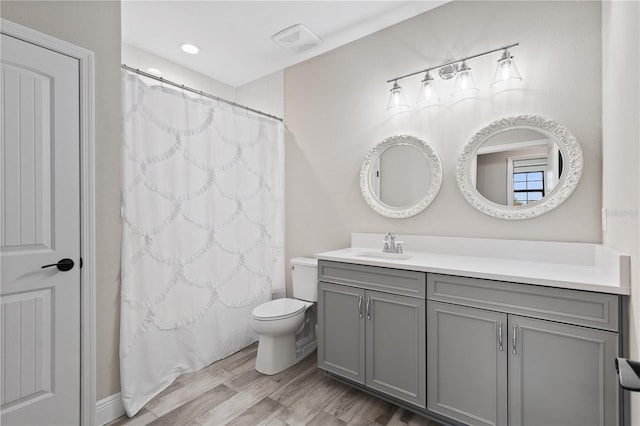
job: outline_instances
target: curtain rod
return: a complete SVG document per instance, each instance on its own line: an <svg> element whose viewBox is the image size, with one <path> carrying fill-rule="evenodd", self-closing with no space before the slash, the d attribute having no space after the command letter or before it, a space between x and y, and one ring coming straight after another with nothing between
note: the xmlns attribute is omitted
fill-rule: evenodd
<svg viewBox="0 0 640 426"><path fill-rule="evenodd" d="M192 88L163 78L140 70L139 69L130 67L123 63L120 68L166 84L171 85L184 90L221 102L264 116L283 122L283 118L278 117L234 102L207 93L200 90L197 90Z"/></svg>

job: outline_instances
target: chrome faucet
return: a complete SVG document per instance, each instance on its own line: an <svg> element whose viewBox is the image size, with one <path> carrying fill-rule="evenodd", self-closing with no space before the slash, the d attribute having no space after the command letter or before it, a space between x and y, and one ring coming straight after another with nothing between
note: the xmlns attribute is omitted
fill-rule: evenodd
<svg viewBox="0 0 640 426"><path fill-rule="evenodd" d="M395 234L388 232L385 236L384 240L383 253L397 253L399 254L403 253L402 244L401 240L396 242L395 238Z"/></svg>

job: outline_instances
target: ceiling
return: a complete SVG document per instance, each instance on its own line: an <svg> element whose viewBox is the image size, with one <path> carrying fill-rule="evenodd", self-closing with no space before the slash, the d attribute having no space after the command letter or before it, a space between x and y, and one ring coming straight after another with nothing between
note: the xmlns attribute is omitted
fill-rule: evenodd
<svg viewBox="0 0 640 426"><path fill-rule="evenodd" d="M134 1L124 0L122 4L122 41L133 46L196 71L233 87L239 86L315 56L422 13L447 2L438 0L406 1L168 1ZM294 53L283 48L271 39L272 35L295 24L303 24L321 39L321 44L300 53ZM185 42L197 45L200 49L199 55L188 55L179 48Z"/></svg>

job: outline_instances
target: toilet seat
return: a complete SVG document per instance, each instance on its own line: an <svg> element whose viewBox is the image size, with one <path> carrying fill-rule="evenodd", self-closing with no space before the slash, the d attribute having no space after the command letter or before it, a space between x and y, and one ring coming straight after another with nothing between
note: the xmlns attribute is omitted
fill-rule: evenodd
<svg viewBox="0 0 640 426"><path fill-rule="evenodd" d="M299 314L305 311L308 306L308 304L301 300L286 298L282 298L263 303L255 308L252 313L253 318L260 321L269 321L285 319Z"/></svg>

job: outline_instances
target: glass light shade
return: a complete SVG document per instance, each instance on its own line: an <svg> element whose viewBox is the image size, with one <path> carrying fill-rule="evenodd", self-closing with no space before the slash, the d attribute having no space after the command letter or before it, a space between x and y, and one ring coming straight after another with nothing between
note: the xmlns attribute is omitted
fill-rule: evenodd
<svg viewBox="0 0 640 426"><path fill-rule="evenodd" d="M502 56L498 61L498 64L491 87L498 87L518 84L523 81L512 56L510 56L509 52L505 50Z"/></svg>
<svg viewBox="0 0 640 426"><path fill-rule="evenodd" d="M394 82L390 95L387 107L387 110L395 112L405 111L409 109L409 105L403 92L402 87L397 84L397 82Z"/></svg>
<svg viewBox="0 0 640 426"><path fill-rule="evenodd" d="M452 96L456 98L463 98L474 97L478 93L478 89L470 69L465 62L463 62L458 72L452 93Z"/></svg>
<svg viewBox="0 0 640 426"><path fill-rule="evenodd" d="M438 105L440 104L440 98L438 90L434 80L427 71L426 77L422 80L421 85L416 103L418 107L422 107Z"/></svg>

